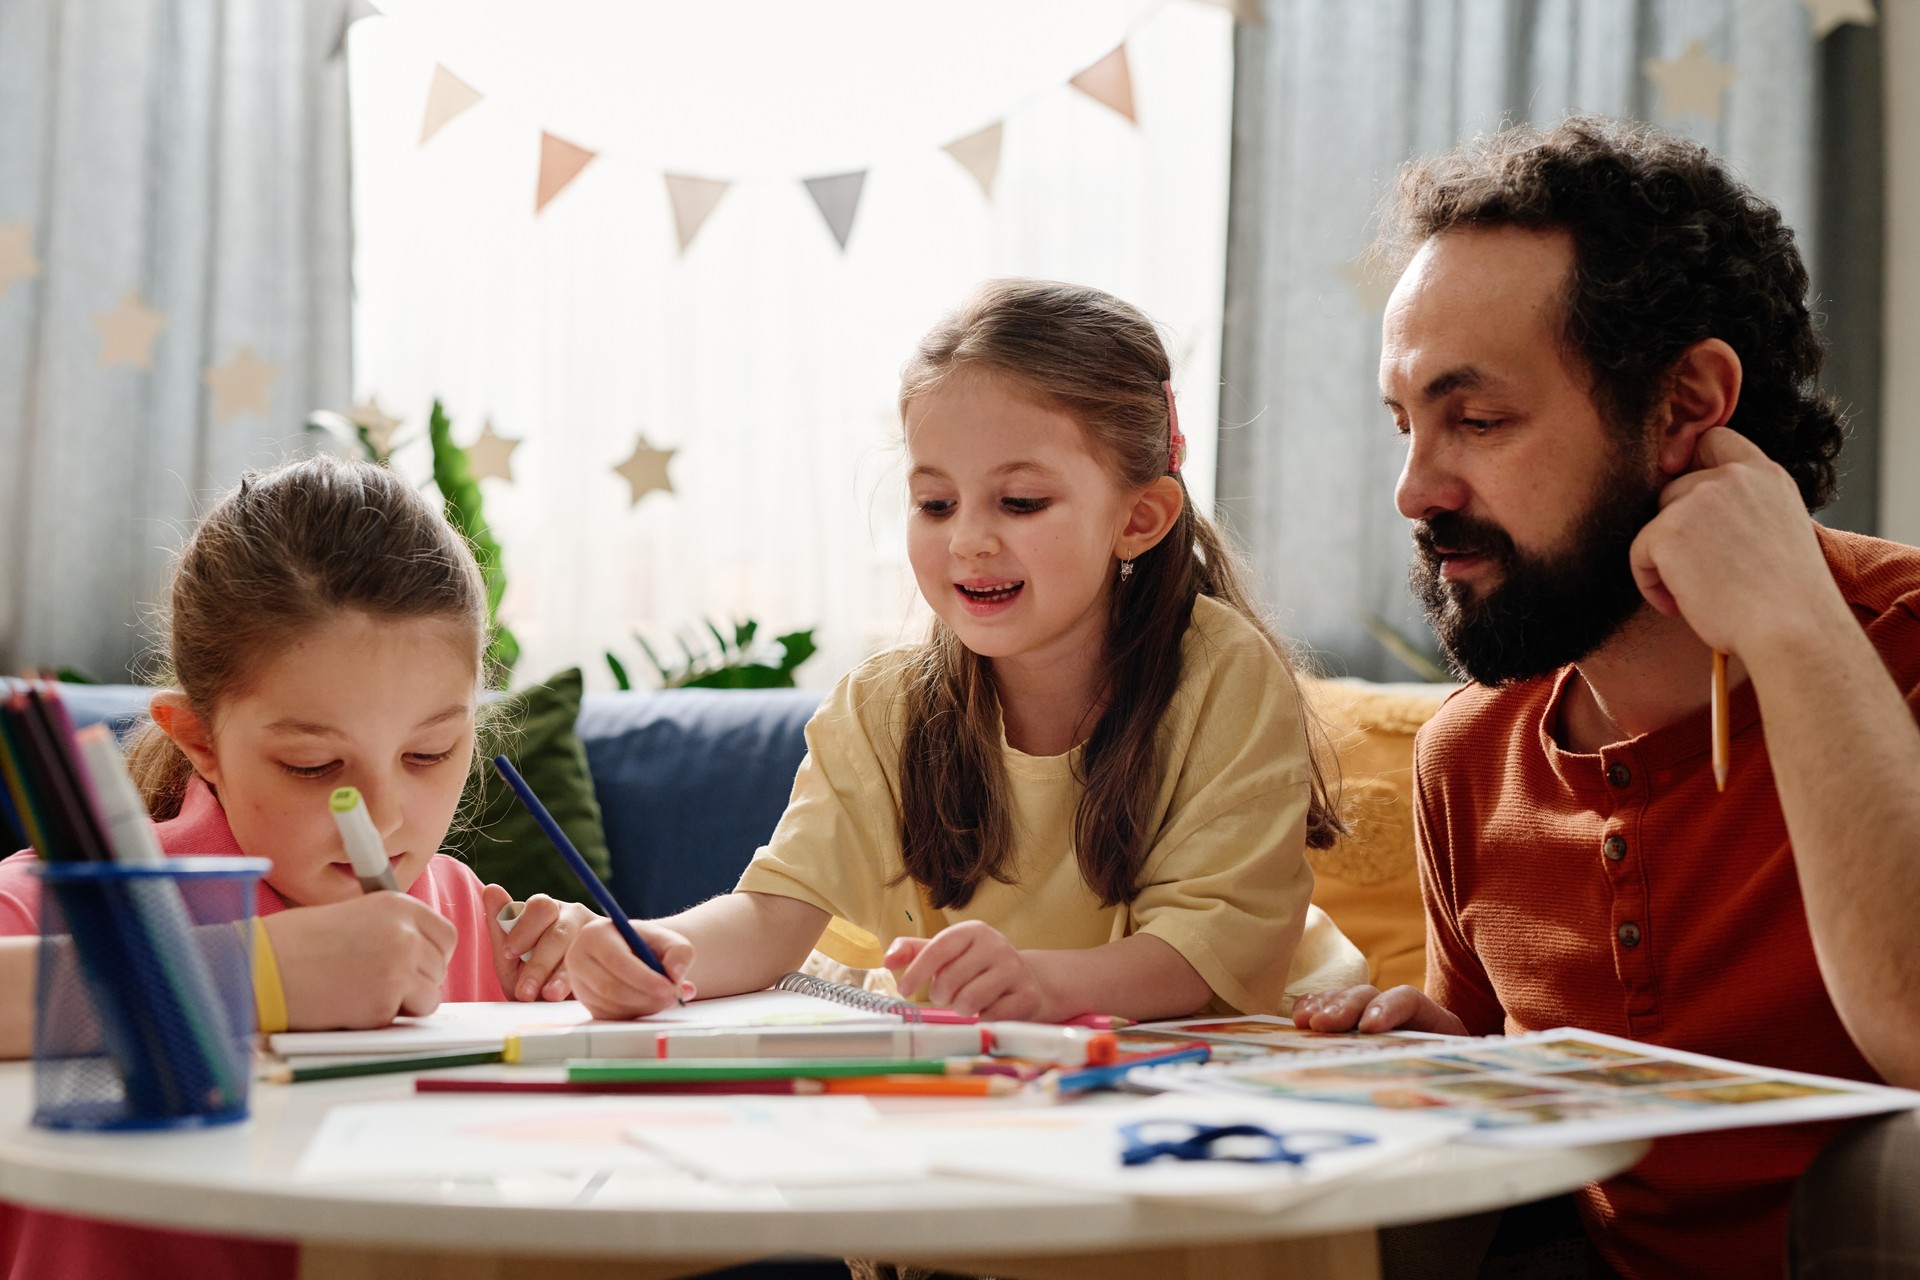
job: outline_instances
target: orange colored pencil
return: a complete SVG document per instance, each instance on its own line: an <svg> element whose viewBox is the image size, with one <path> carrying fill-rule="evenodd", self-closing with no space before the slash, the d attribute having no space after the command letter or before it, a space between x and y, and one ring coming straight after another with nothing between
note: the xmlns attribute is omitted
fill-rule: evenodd
<svg viewBox="0 0 1920 1280"><path fill-rule="evenodd" d="M809 1086L804 1092L876 1096L961 1096L976 1097L999 1096L1015 1092L1022 1086L1019 1080L1003 1075L978 1076L878 1075L874 1076L829 1078L796 1081L796 1086Z"/></svg>
<svg viewBox="0 0 1920 1280"><path fill-rule="evenodd" d="M1727 655L1717 650L1713 652L1711 694L1712 766L1718 792L1724 791L1730 763L1730 736L1727 679Z"/></svg>

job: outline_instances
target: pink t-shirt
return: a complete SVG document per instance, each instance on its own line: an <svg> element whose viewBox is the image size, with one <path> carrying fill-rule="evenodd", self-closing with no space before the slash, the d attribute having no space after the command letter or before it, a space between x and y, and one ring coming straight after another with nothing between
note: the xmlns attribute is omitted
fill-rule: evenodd
<svg viewBox="0 0 1920 1280"><path fill-rule="evenodd" d="M90 1280L292 1280L298 1272L298 1246L292 1242L197 1234L94 1220L0 1203L0 1253L8 1280L29 1280L54 1275ZM446 1001L501 1001L505 998L492 965L479 879L463 862L437 854L407 892L455 924L459 937L440 993ZM242 856L219 802L204 780L192 779L177 818L156 825L162 847L171 856ZM29 851L0 860L0 937L37 933L40 881L29 870L37 860ZM263 918L288 908L284 900L263 881L258 886L256 909Z"/></svg>

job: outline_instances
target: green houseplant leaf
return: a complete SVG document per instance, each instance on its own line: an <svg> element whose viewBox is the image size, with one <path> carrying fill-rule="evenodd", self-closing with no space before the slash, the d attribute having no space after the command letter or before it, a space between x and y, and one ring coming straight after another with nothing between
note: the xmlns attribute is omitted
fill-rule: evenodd
<svg viewBox="0 0 1920 1280"><path fill-rule="evenodd" d="M429 423L429 437L432 449L434 479L440 492L449 522L469 540L474 550L486 587L492 636L487 656L492 683L503 688L519 657L519 644L512 631L498 622L498 611L506 586L501 547L492 534L483 513L483 500L477 479L473 476L466 449L452 441L450 420L438 398L433 402Z"/></svg>

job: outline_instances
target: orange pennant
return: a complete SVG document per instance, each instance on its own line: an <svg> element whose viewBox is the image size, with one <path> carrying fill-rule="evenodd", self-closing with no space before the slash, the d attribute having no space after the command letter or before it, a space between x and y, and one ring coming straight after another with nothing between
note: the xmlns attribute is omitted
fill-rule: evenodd
<svg viewBox="0 0 1920 1280"><path fill-rule="evenodd" d="M1070 81L1071 86L1136 124L1130 73L1124 43Z"/></svg>
<svg viewBox="0 0 1920 1280"><path fill-rule="evenodd" d="M541 136L541 156L535 209L536 215L556 196L596 157L596 153L544 132Z"/></svg>

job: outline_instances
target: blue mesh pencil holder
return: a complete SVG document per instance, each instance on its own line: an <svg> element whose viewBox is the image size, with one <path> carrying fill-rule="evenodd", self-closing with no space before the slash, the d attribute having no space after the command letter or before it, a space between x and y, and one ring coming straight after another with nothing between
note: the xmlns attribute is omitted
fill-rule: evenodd
<svg viewBox="0 0 1920 1280"><path fill-rule="evenodd" d="M271 864L261 858L189 857L151 868L95 862L45 862L38 867L43 886L34 1037L35 1125L59 1129L158 1129L226 1123L246 1118L254 1011L251 959L255 885Z"/></svg>

